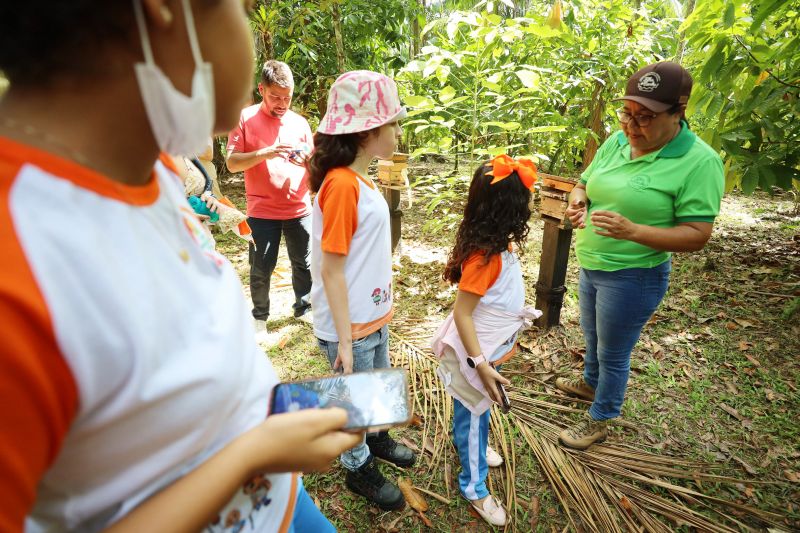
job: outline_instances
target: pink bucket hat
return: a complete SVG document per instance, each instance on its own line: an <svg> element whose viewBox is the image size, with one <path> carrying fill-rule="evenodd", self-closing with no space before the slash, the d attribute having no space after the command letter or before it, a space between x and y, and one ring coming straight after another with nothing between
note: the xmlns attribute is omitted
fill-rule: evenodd
<svg viewBox="0 0 800 533"><path fill-rule="evenodd" d="M329 94L326 113L319 125L318 132L330 135L338 135L354 133L370 130L406 117L406 108L401 104L395 82L386 75L370 71L361 70L348 72L340 76L331 87Z"/></svg>

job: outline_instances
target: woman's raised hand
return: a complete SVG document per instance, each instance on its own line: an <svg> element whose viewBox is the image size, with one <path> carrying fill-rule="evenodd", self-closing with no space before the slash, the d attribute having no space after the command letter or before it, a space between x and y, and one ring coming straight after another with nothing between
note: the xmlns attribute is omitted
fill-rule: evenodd
<svg viewBox="0 0 800 533"><path fill-rule="evenodd" d="M585 201L577 198L573 198L570 203L565 213L571 222L573 227L577 229L582 229L586 227L585 222L587 214L587 209Z"/></svg>

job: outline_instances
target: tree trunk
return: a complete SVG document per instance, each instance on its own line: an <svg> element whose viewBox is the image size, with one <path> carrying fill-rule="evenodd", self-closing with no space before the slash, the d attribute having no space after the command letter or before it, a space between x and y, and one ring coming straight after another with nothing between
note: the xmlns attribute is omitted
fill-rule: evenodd
<svg viewBox="0 0 800 533"><path fill-rule="evenodd" d="M593 159L599 146L605 138L605 131L602 120L605 109L605 102L603 96L604 85L597 80L591 99L591 112L588 126L595 135L590 137L586 145L583 155L583 168L586 169Z"/></svg>
<svg viewBox="0 0 800 533"><path fill-rule="evenodd" d="M336 51L337 65L338 71L340 74L346 71L345 61L346 60L342 34L341 23L341 17L338 0L332 4L332 14Z"/></svg>

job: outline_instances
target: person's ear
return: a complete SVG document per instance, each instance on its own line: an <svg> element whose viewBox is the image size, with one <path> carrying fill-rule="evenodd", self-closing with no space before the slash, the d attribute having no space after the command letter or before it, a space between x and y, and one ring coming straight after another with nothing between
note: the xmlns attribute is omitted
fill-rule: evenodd
<svg viewBox="0 0 800 533"><path fill-rule="evenodd" d="M174 13L167 0L141 0L144 11L147 18L153 25L161 29L166 29L171 26L174 19Z"/></svg>

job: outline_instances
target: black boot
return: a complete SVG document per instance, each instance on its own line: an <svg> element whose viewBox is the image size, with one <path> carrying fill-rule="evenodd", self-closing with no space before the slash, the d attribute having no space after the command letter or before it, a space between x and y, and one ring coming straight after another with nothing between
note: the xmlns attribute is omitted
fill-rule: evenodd
<svg viewBox="0 0 800 533"><path fill-rule="evenodd" d="M366 443L373 455L401 467L407 467L412 466L415 462L416 457L413 451L403 445L398 443L389 436L388 431L382 431L375 434L371 434L366 437Z"/></svg>
<svg viewBox="0 0 800 533"><path fill-rule="evenodd" d="M404 508L405 502L402 494L396 485L384 478L378 467L374 458L371 454L366 463L356 470L346 472L345 484L350 490L376 504L384 511L398 510Z"/></svg>

